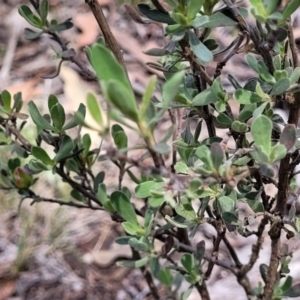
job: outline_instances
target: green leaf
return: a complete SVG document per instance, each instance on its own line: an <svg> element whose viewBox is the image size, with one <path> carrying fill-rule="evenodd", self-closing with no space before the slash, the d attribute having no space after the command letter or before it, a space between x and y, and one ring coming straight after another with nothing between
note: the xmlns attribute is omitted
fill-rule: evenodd
<svg viewBox="0 0 300 300"><path fill-rule="evenodd" d="M226 92L224 91L222 86L220 77L216 78L213 82L212 87L211 87L216 96L217 96L218 100L224 100L225 96L226 96Z"/></svg>
<svg viewBox="0 0 300 300"><path fill-rule="evenodd" d="M165 23L170 25L175 24L175 22L169 15L159 11L155 9L151 9L147 4L138 4L138 10L144 15L150 19L160 23Z"/></svg>
<svg viewBox="0 0 300 300"><path fill-rule="evenodd" d="M275 144L271 149L271 152L269 157L270 159L270 163L273 163L284 158L286 155L287 151L285 146L281 144L277 143L279 144Z"/></svg>
<svg viewBox="0 0 300 300"><path fill-rule="evenodd" d="M231 198L226 196L222 196L220 197L219 197L217 201L218 201L218 205L220 206L221 212L230 212L234 210L235 206L235 201Z"/></svg>
<svg viewBox="0 0 300 300"><path fill-rule="evenodd" d="M238 216L232 212L223 212L221 215L222 219L227 223L229 224L236 225L236 224L238 221Z"/></svg>
<svg viewBox="0 0 300 300"><path fill-rule="evenodd" d="M224 113L225 114L221 113L224 114L222 115L219 114L217 118L215 118L213 115L213 124L214 124L216 128L222 128L220 129L229 128L231 127L232 120L231 119L227 119L228 116ZM222 116L225 115L226 117L222 118L224 117ZM229 120L231 121L229 125ZM221 122L218 121L221 119ZM220 116L220 119L219 117L218 119L219 115Z"/></svg>
<svg viewBox="0 0 300 300"><path fill-rule="evenodd" d="M133 224L137 224L138 225L137 217L129 198L126 195L126 194L120 191L116 191L111 194L110 198L112 205L117 212L121 215L123 219Z"/></svg>
<svg viewBox="0 0 300 300"><path fill-rule="evenodd" d="M133 94L131 88L130 90L126 88L126 87L115 80L109 80L106 85L106 91L108 98L113 105L128 118L137 123L139 120L139 114L135 98Z"/></svg>
<svg viewBox="0 0 300 300"><path fill-rule="evenodd" d="M89 48L88 49L89 53L91 62L97 74L98 78L102 81L106 82L110 80L114 80L120 84L122 84L130 95L131 98L134 98L134 95L131 86L124 69L118 62L110 50L103 46L104 45L96 44Z"/></svg>
<svg viewBox="0 0 300 300"><path fill-rule="evenodd" d="M162 93L163 104L165 108L168 108L172 100L173 101L175 97L175 96L177 93L181 83L183 82L183 80L185 73L184 71L180 71L172 76L164 85L163 88L163 95Z"/></svg>
<svg viewBox="0 0 300 300"><path fill-rule="evenodd" d="M155 76L151 76L147 86L144 94L142 98L142 103L140 109L140 116L141 120L144 120L146 116L147 111L151 102L151 98L154 91L156 82L157 80L157 76L153 75Z"/></svg>
<svg viewBox="0 0 300 300"><path fill-rule="evenodd" d="M192 101L192 105L195 107L199 106L203 106L209 104L215 103L219 100L218 99L216 95L213 91L212 88L208 88L200 93L194 97Z"/></svg>
<svg viewBox="0 0 300 300"><path fill-rule="evenodd" d="M168 222L169 223L174 226L178 228L188 228L189 226L189 224L183 223L178 222L173 219L168 215L166 215L165 218Z"/></svg>
<svg viewBox="0 0 300 300"><path fill-rule="evenodd" d="M188 289L183 292L180 297L180 300L187 300L191 293L192 293L193 289L193 285L191 285Z"/></svg>
<svg viewBox="0 0 300 300"><path fill-rule="evenodd" d="M14 175L14 182L17 187L17 188L24 189L29 188L33 183L33 178L32 174L28 174L28 173L26 169L21 167L16 167L13 173Z"/></svg>
<svg viewBox="0 0 300 300"><path fill-rule="evenodd" d="M213 191L213 190L209 188L204 188L206 189L199 189L197 192L197 196L198 194L199 198L203 198L207 197L214 196L216 195L216 191Z"/></svg>
<svg viewBox="0 0 300 300"><path fill-rule="evenodd" d="M56 96L52 94L50 94L48 98L48 106L49 112L51 111L52 107L58 103L59 103L59 102Z"/></svg>
<svg viewBox="0 0 300 300"><path fill-rule="evenodd" d="M23 105L24 101L22 99L22 94L23 93L19 92L15 94L14 97L14 101L13 110L17 111L15 112L20 112L21 109Z"/></svg>
<svg viewBox="0 0 300 300"><path fill-rule="evenodd" d="M196 216L196 214L190 202L186 199L185 199L176 205L175 210L177 213L179 215L185 218L186 220L191 221L195 220Z"/></svg>
<svg viewBox="0 0 300 300"><path fill-rule="evenodd" d="M145 236L149 236L151 234L152 226L154 221L155 215L155 210L148 208L146 211L144 220Z"/></svg>
<svg viewBox="0 0 300 300"><path fill-rule="evenodd" d="M136 261L130 261L124 260L126 261L119 261L115 264L118 266L130 268L138 268L142 267L148 263L149 259L148 255L147 257L142 258Z"/></svg>
<svg viewBox="0 0 300 300"><path fill-rule="evenodd" d="M262 162L261 164L260 162L260 171L262 175L269 178L273 178L275 174L275 172L274 168L270 164ZM266 159L264 160L262 161L269 161Z"/></svg>
<svg viewBox="0 0 300 300"><path fill-rule="evenodd" d="M288 74L286 70L275 70L274 75L274 77L277 83L280 80L288 77Z"/></svg>
<svg viewBox="0 0 300 300"><path fill-rule="evenodd" d="M127 233L131 235L144 235L144 231L139 224L127 222L124 222L123 221L122 226Z"/></svg>
<svg viewBox="0 0 300 300"><path fill-rule="evenodd" d="M168 25L165 30L167 34L172 35L172 41L175 42L181 40L184 36L186 32L187 31L185 27L184 27L180 24L175 24L171 25Z"/></svg>
<svg viewBox="0 0 300 300"><path fill-rule="evenodd" d="M42 31L37 32L31 29L27 28L25 28L24 33L24 38L27 40L34 40L40 37L44 32Z"/></svg>
<svg viewBox="0 0 300 300"><path fill-rule="evenodd" d="M296 283L298 284L293 285L289 290L285 292L283 296L293 298L299 297L300 295L300 283Z"/></svg>
<svg viewBox="0 0 300 300"><path fill-rule="evenodd" d="M135 189L135 194L137 198L146 198L150 196L151 196L151 191L153 190L157 190L155 191L162 189L165 183L163 182L150 181L146 181L138 185Z"/></svg>
<svg viewBox="0 0 300 300"><path fill-rule="evenodd" d="M189 41L191 49L195 55L199 60L200 63L204 65L208 64L209 63L213 60L213 55L211 51L202 43L193 31L189 31L188 33L189 37Z"/></svg>
<svg viewBox="0 0 300 300"><path fill-rule="evenodd" d="M256 147L260 146L267 155L269 155L271 150L271 139L272 127L272 123L270 119L263 115L259 115L253 122L251 126L251 133L253 137Z"/></svg>
<svg viewBox="0 0 300 300"><path fill-rule="evenodd" d="M244 156L238 159L233 162L234 165L243 166L244 166L252 159L248 156Z"/></svg>
<svg viewBox="0 0 300 300"><path fill-rule="evenodd" d="M88 93L87 98L87 107L92 117L96 122L98 124L101 126L103 125L103 120L102 111L100 107L100 105L96 97L93 93Z"/></svg>
<svg viewBox="0 0 300 300"><path fill-rule="evenodd" d="M37 107L33 101L30 101L28 104L29 108L29 112L34 123L41 128L44 129L55 131L55 129L40 113Z"/></svg>
<svg viewBox="0 0 300 300"><path fill-rule="evenodd" d="M16 168L20 166L21 166L21 162L19 158L15 158L13 159L9 159L8 162L8 166L11 171L14 171L15 169Z"/></svg>
<svg viewBox="0 0 300 300"><path fill-rule="evenodd" d="M288 151L295 145L297 138L296 128L294 124L286 124L281 134L279 142L286 147L287 152Z"/></svg>
<svg viewBox="0 0 300 300"><path fill-rule="evenodd" d="M67 19L67 20L59 24L53 25L50 27L50 30L57 32L59 32L67 30L73 27L73 23L72 23L71 19Z"/></svg>
<svg viewBox="0 0 300 300"><path fill-rule="evenodd" d="M287 151L289 151L295 144L297 140L297 135L296 128L294 124L286 124L280 136L280 138L279 142L284 145Z"/></svg>
<svg viewBox="0 0 300 300"><path fill-rule="evenodd" d="M70 194L70 196L76 200L81 202L85 200L84 196L78 191L73 189Z"/></svg>
<svg viewBox="0 0 300 300"><path fill-rule="evenodd" d="M224 112L226 111L226 102L223 100L221 100L219 101L215 104L216 111L217 110L219 113Z"/></svg>
<svg viewBox="0 0 300 300"><path fill-rule="evenodd" d="M195 272L195 260L194 255L193 255L189 253L184 253L181 258L181 263L188 273L192 273Z"/></svg>
<svg viewBox="0 0 300 300"><path fill-rule="evenodd" d="M278 1L280 0L275 0L271 1L264 1L264 3L265 9L268 15L269 15L275 11L278 4Z"/></svg>
<svg viewBox="0 0 300 300"><path fill-rule="evenodd" d="M172 285L172 275L170 271L170 269L166 268L162 269L160 269L160 271L157 277L157 278L161 283L170 288Z"/></svg>
<svg viewBox="0 0 300 300"><path fill-rule="evenodd" d="M264 102L266 103L263 103L257 107L257 108L253 110L253 118L255 118L262 114L263 114L263 113L268 105L268 107L270 106L269 102Z"/></svg>
<svg viewBox="0 0 300 300"><path fill-rule="evenodd" d="M171 12L171 16L175 22L179 24L184 27L186 27L188 24L188 22L186 18L182 13L173 11Z"/></svg>
<svg viewBox="0 0 300 300"><path fill-rule="evenodd" d="M39 173L43 171L47 171L52 168L50 167L49 167L40 161L38 160L30 160L28 165L29 169L35 173Z"/></svg>
<svg viewBox="0 0 300 300"><path fill-rule="evenodd" d="M59 103L57 103L51 108L50 113L53 123L53 125L59 130L57 131L61 131L65 122L65 112L63 106Z"/></svg>
<svg viewBox="0 0 300 300"><path fill-rule="evenodd" d="M115 143L118 149L123 149L127 148L127 141L128 143L127 137L124 130L120 125L116 124L115 123L112 127L112 135Z"/></svg>
<svg viewBox="0 0 300 300"><path fill-rule="evenodd" d="M7 112L7 113L11 111L11 97L10 93L6 90L4 90L4 92L3 90L1 94L1 98L3 105L4 110Z"/></svg>
<svg viewBox="0 0 300 300"><path fill-rule="evenodd" d="M258 73L259 73L258 66L258 62L256 58L252 55L251 54L247 54L245 57L245 59L247 63L252 69Z"/></svg>
<svg viewBox="0 0 300 300"><path fill-rule="evenodd" d="M281 19L282 23L284 21L292 15L294 11L296 11L297 8L299 8L299 0L290 0L282 13L282 21Z"/></svg>
<svg viewBox="0 0 300 300"><path fill-rule="evenodd" d="M74 146L73 143L72 139L67 135L64 135L61 141L61 143L59 147L59 149L54 159L55 162L58 162L63 159L67 157L71 154L72 151Z"/></svg>
<svg viewBox="0 0 300 300"><path fill-rule="evenodd" d="M127 245L129 241L131 238L130 236L119 236L121 237L117 237L114 241L116 243L120 245Z"/></svg>
<svg viewBox="0 0 300 300"><path fill-rule="evenodd" d="M211 155L211 152L207 146L203 145L199 147L198 147L195 152L195 157L197 157L206 165L207 165L210 170L214 170L214 167Z"/></svg>
<svg viewBox="0 0 300 300"><path fill-rule="evenodd" d="M45 26L47 17L48 16L49 8L49 4L48 0L42 0L39 7L39 11L41 19L43 26Z"/></svg>
<svg viewBox="0 0 300 300"><path fill-rule="evenodd" d="M259 85L263 91L263 92L268 94L271 91L272 87L273 86L263 81L260 78L254 77L249 79L248 80L243 88L252 92L256 92L257 94L257 91L258 83Z"/></svg>
<svg viewBox="0 0 300 300"><path fill-rule="evenodd" d="M283 294L284 294L290 290L292 286L293 278L291 276L287 276L284 283L280 288Z"/></svg>
<svg viewBox="0 0 300 300"><path fill-rule="evenodd" d="M36 146L33 146L31 150L31 153L34 157L43 162L46 164L53 165L53 160L52 160L44 149Z"/></svg>
<svg viewBox="0 0 300 300"><path fill-rule="evenodd" d="M222 164L225 157L224 152L220 144L218 143L212 143L210 148L211 152L211 158L214 166L217 171Z"/></svg>
<svg viewBox="0 0 300 300"><path fill-rule="evenodd" d="M159 144L155 144L153 147L153 150L158 153L162 154L166 154L170 152L170 147L165 143L157 143Z"/></svg>
<svg viewBox="0 0 300 300"><path fill-rule="evenodd" d="M188 99L186 95L182 94L177 94L174 99L174 102L176 102L182 105L182 107L187 107L188 105L188 107L192 106L192 102ZM178 105L177 107L179 107Z"/></svg>
<svg viewBox="0 0 300 300"><path fill-rule="evenodd" d="M83 154L85 156L87 156L88 153L91 145L91 139L89 134L84 134L82 138L82 145L84 149Z"/></svg>
<svg viewBox="0 0 300 300"><path fill-rule="evenodd" d="M228 74L227 77L230 82L235 89L243 88L241 86L235 78L230 74Z"/></svg>
<svg viewBox="0 0 300 300"><path fill-rule="evenodd" d="M288 88L290 87L290 82L289 78L284 78L282 79L281 79L275 83L271 92L271 95L275 96L285 93Z"/></svg>
<svg viewBox="0 0 300 300"><path fill-rule="evenodd" d="M139 251L143 252L147 252L148 250L148 245L145 243L141 242L137 239L135 238L131 238L130 240L129 238L128 244L136 250Z"/></svg>
<svg viewBox="0 0 300 300"><path fill-rule="evenodd" d="M106 191L106 187L104 183L100 183L99 185L98 183L98 187L97 196L99 201L108 211L113 212L115 211L114 208L113 208L109 198L108 197Z"/></svg>
<svg viewBox="0 0 300 300"><path fill-rule="evenodd" d="M9 137L7 137L5 133L1 131L0 132L0 145L7 145L11 143L12 141L13 140Z"/></svg>
<svg viewBox="0 0 300 300"><path fill-rule="evenodd" d="M235 122L232 122L231 126L232 130L233 130L240 133L244 133L248 131L248 127L246 123L241 122L237 120L233 121Z"/></svg>
<svg viewBox="0 0 300 300"><path fill-rule="evenodd" d="M247 200L248 205L250 206L254 213L264 212L264 207L262 203L256 200Z"/></svg>
<svg viewBox="0 0 300 300"><path fill-rule="evenodd" d="M272 85L276 83L276 81L274 77L271 74L268 69L266 65L263 61L259 61L257 65L258 69L258 73L261 79L268 83Z"/></svg>
<svg viewBox="0 0 300 300"><path fill-rule="evenodd" d="M19 13L28 23L37 28L42 28L43 25L41 19L40 19L35 15L33 13L31 9L26 5L22 5L18 7L18 11Z"/></svg>
<svg viewBox="0 0 300 300"><path fill-rule="evenodd" d="M174 25L170 25L166 27L166 31L167 33L169 28L173 26L177 26L177 29L172 31L171 33L172 33L171 41L173 42L177 42L183 39L187 31L187 29L186 28L182 28L182 26L178 24Z"/></svg>
<svg viewBox="0 0 300 300"><path fill-rule="evenodd" d="M262 102L262 98L259 95L248 90L242 89L238 89L234 92L233 96L234 100L241 104L249 104Z"/></svg>
<svg viewBox="0 0 300 300"><path fill-rule="evenodd" d="M157 278L160 272L162 266L160 265L159 260L157 256L152 256L150 262L150 269L153 275Z"/></svg>
<svg viewBox="0 0 300 300"><path fill-rule="evenodd" d="M276 70L281 70L282 66L282 63L281 54L276 55L273 59L273 64L276 72Z"/></svg>
<svg viewBox="0 0 300 300"><path fill-rule="evenodd" d="M290 84L294 84L295 83L299 80L300 76L300 67L296 67L293 71L289 79L290 79Z"/></svg>
<svg viewBox="0 0 300 300"><path fill-rule="evenodd" d="M262 0L250 0L251 5L252 3L252 7L251 11L254 15L258 21L263 22L267 16L268 16L264 6L262 2Z"/></svg>
<svg viewBox="0 0 300 300"><path fill-rule="evenodd" d="M262 278L265 284L266 283L268 282L268 266L266 264L262 264L259 266L259 270Z"/></svg>
<svg viewBox="0 0 300 300"><path fill-rule="evenodd" d="M187 165L183 162L177 162L174 167L174 168L176 172L176 173L187 174L189 173L189 169Z"/></svg>
<svg viewBox="0 0 300 300"><path fill-rule="evenodd" d="M81 103L79 106L77 111L68 124L67 124L61 129L63 130L67 130L77 126L80 124L80 120L84 120L86 112L86 107Z"/></svg>
<svg viewBox="0 0 300 300"><path fill-rule="evenodd" d="M153 196L154 195L150 196L149 203L150 206L154 208L160 207L165 201L163 197L164 196L159 197Z"/></svg>
<svg viewBox="0 0 300 300"><path fill-rule="evenodd" d="M209 16L205 15L201 16L197 16L191 23L191 27L192 26L195 28L212 28L230 26L235 26L236 22L224 14L220 12L215 12L215 13Z"/></svg>
<svg viewBox="0 0 300 300"><path fill-rule="evenodd" d="M189 0L188 4L187 5L187 19L189 20L193 20L196 16L200 9L204 3L204 0Z"/></svg>
<svg viewBox="0 0 300 300"><path fill-rule="evenodd" d="M255 110L257 106L254 102L253 104L244 105L244 106L240 112L238 117L237 120L241 122L244 122L251 118L253 113Z"/></svg>
<svg viewBox="0 0 300 300"><path fill-rule="evenodd" d="M151 56L155 56L159 57L164 56L170 54L170 51L166 49L160 48L150 48L152 49L147 49L149 50L142 52L145 54Z"/></svg>

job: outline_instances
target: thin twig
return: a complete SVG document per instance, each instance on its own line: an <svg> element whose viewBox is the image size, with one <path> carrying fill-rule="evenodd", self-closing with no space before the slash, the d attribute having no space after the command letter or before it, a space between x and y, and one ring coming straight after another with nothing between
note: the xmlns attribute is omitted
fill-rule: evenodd
<svg viewBox="0 0 300 300"><path fill-rule="evenodd" d="M210 300L210 296L208 290L207 291L207 286L205 281L204 279L200 285L198 282L195 284L195 286L201 296L201 299L204 300Z"/></svg>
<svg viewBox="0 0 300 300"><path fill-rule="evenodd" d="M272 241L271 248L271 253L270 262L268 270L268 280L265 287L263 297L264 300L271 299L275 285L278 279L277 269L279 264L280 256L280 238L282 226L277 227L276 223L271 229L269 233L271 237ZM275 213L283 216L285 212L287 200L289 195L289 181L290 175L293 171L293 166L290 165L291 156L289 153L281 160L280 165L278 179L278 192L276 205L275 209ZM300 92L294 93L294 101L291 105L288 121L289 124L294 124L297 126L299 120L300 112ZM292 54L294 67L298 67L299 63L297 49L291 27L289 24L288 37L289 43Z"/></svg>
<svg viewBox="0 0 300 300"><path fill-rule="evenodd" d="M152 4L154 5L157 10L167 15L169 15L168 11L165 10L163 6L162 6L158 0L151 0Z"/></svg>
<svg viewBox="0 0 300 300"><path fill-rule="evenodd" d="M217 261L218 261L218 257L219 249L220 244L226 232L224 228L223 227L223 222L220 220L216 220L213 225L215 228L217 232L217 236L215 239L213 244L212 257L214 257L214 259L210 261L209 261L207 270L205 274L205 278L208 279L210 276L214 266L216 260Z"/></svg>
<svg viewBox="0 0 300 300"><path fill-rule="evenodd" d="M69 58L65 58L61 61L69 61L77 65L83 74L85 74L90 80L94 81L98 81L98 79L96 75L92 71L88 69L86 65L74 55L75 56L67 57ZM46 32L46 33L51 36L52 39L58 43L61 48L62 51L66 51L68 50L67 43L66 43L61 39L57 33L49 29L51 28L50 24L47 20L45 25L49 28ZM30 0L30 1L32 5L39 14L39 2L35 2L34 0ZM59 69L58 72L59 74Z"/></svg>
<svg viewBox="0 0 300 300"><path fill-rule="evenodd" d="M231 244L227 238L226 235L223 235L222 239L226 246L232 258L235 263L237 268L241 268L243 266L238 257L236 252Z"/></svg>
<svg viewBox="0 0 300 300"><path fill-rule="evenodd" d="M223 68L230 59L232 57L236 54L239 48L243 41L245 36L243 33L239 33L239 35L236 39L233 44L234 46L221 62L218 63L215 71L214 78L216 78L220 76Z"/></svg>
<svg viewBox="0 0 300 300"><path fill-rule="evenodd" d="M175 111L170 109L168 110L170 118L173 128L172 142L176 140L177 136L176 124L179 124L180 120L177 120L175 115ZM177 153L176 146L172 144L172 162L171 169L174 174L175 172L175 171L174 167L176 163L177 157Z"/></svg>
<svg viewBox="0 0 300 300"><path fill-rule="evenodd" d="M256 262L259 256L260 250L264 240L263 234L266 226L268 222L268 218L269 217L265 216L264 217L261 221L258 228L257 235L258 238L256 244L255 243L252 247L252 250L249 262L240 269L238 273L237 277L243 277L251 270L253 266Z"/></svg>
<svg viewBox="0 0 300 300"><path fill-rule="evenodd" d="M100 5L98 1L96 0L87 0L85 1L89 6L94 15L95 19L96 19L105 39L105 41L119 62L124 68L126 72L126 70L122 53L117 41L112 33L104 15Z"/></svg>
<svg viewBox="0 0 300 300"><path fill-rule="evenodd" d="M63 205L70 206L82 209L100 210L105 210L101 207L97 207L90 205L84 205L80 204L70 201L65 201L56 199L46 198L36 195L35 194L33 202L30 204L33 204L37 202L45 202L56 203L63 206Z"/></svg>
<svg viewBox="0 0 300 300"><path fill-rule="evenodd" d="M145 266L141 266L140 269L148 285L153 297L158 300L161 299L159 295L159 293L156 286L155 285L151 274ZM131 247L132 254L132 258L133 260L137 260L141 259L141 257L138 251L137 251Z"/></svg>
<svg viewBox="0 0 300 300"><path fill-rule="evenodd" d="M237 272L234 265L232 265L232 263L228 261L222 260L214 260L216 259L212 256L206 253L204 253L203 257L207 262L212 261L214 264L224 268L225 269L229 270L234 274L235 274L236 276ZM196 253L197 250L191 246L185 244L180 242L179 241L176 245L179 252L183 251L185 252L192 253Z"/></svg>
<svg viewBox="0 0 300 300"><path fill-rule="evenodd" d="M298 52L297 45L296 46L293 30L290 19L288 22L288 29L287 33L288 33L289 44L291 51L293 62L293 67L295 68L299 66L300 65L298 56Z"/></svg>

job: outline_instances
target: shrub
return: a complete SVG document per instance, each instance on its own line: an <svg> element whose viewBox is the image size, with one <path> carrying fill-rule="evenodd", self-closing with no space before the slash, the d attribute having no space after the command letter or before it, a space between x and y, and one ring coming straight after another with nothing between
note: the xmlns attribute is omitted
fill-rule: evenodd
<svg viewBox="0 0 300 300"><path fill-rule="evenodd" d="M87 97L87 106L80 104L72 119L67 123L64 109L54 94L48 97L48 113L44 116L33 101L28 102L29 114L37 129L36 142L31 144L23 135L24 121L28 116L21 112L23 104L21 93L12 96L6 91L1 92L1 144L12 147L18 157L10 159L1 169L2 189L16 189L22 199L30 198L35 202L41 201L106 211L114 221L122 223L125 234L116 239L116 243L129 245L132 250L132 260L116 262L119 266L141 268L154 299L162 299L157 285L163 285L175 296L185 300L195 287L203 299L211 299L207 282L215 266L226 269L234 275L250 299L277 299L300 296L299 284L295 283L289 273L290 250L280 240L284 233L288 239L299 234L300 224L294 201L287 210L287 199L295 193L295 168L299 162L298 120L300 111L300 66L290 17L299 6L299 1L293 0L284 5L279 1L251 0L248 9L233 0L165 0L167 4L152 0L151 4L125 5L127 13L138 23L147 24L153 22L162 23L168 43L164 48L149 49L146 54L160 57L157 64L148 64L164 74L164 85L158 84L157 76L152 76L140 103L136 100L117 41L113 36L97 1L86 0L101 28L104 38L85 50L94 73L78 59L75 52L60 37L59 33L72 27L71 19L61 23L48 20L49 0L30 1L34 10L26 5L19 6L19 12L35 30L25 29L26 39L36 39L45 33L60 45L61 51L55 55L62 61L72 61L92 80L98 80L108 108L104 111L95 95L90 93ZM72 188L70 201L46 198L35 193L33 187L38 178L37 174L51 171ZM85 120L86 108L98 125L99 139L108 145L105 153L91 148L91 137L87 134L71 139L67 130L79 126L88 126ZM223 68L238 54L256 74L242 84L229 73L227 77L231 85L229 93L224 88ZM252 235L256 237L248 263L244 264L239 260L235 247L227 237L232 232L247 238ZM113 191L108 193L104 171L94 174L99 160L111 160L120 171ZM271 248L269 265L260 264L261 283L254 287L248 274L258 260L262 246ZM204 241L195 240L195 234L206 223L215 230L211 254L206 248ZM134 157L124 127L129 128L144 141L142 157ZM224 27L235 37L228 47L220 48L213 36L218 27ZM280 101L289 104L289 114L287 124L273 109ZM154 138L159 125L167 115L171 123L169 131L159 139ZM273 198L266 193L265 185L270 183L279 190ZM228 251L228 259L219 258L219 247L223 242ZM189 283L189 288L179 295L178 290L183 279ZM125 187L122 180L126 174L132 181L131 186ZM153 245L157 239L164 244L159 252ZM145 205L139 210L134 202L137 198ZM270 244L263 239L267 232L271 240ZM46 145L54 150L54 155L49 155ZM154 91L160 91L160 97L154 97ZM237 113L233 113L232 106L238 107ZM152 163L144 163L150 156ZM130 190L134 186L134 195Z"/></svg>

